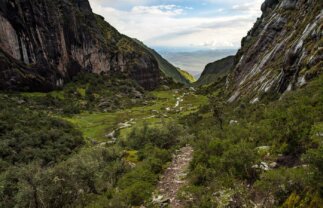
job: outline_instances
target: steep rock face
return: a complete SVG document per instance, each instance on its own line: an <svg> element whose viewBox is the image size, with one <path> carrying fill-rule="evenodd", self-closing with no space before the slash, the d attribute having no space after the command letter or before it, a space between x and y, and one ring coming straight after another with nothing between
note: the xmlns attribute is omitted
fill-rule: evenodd
<svg viewBox="0 0 323 208"><path fill-rule="evenodd" d="M214 62L207 65L206 66L198 81L194 84L197 86L205 85L210 84L218 79L228 75L232 69L234 65L235 56L229 56L227 57L222 59Z"/></svg>
<svg viewBox="0 0 323 208"><path fill-rule="evenodd" d="M2 65L0 69L0 89L29 90L45 91L60 87L74 76L81 71L87 71L100 74L101 73L109 74L118 73L122 73L128 75L134 79L145 88L150 89L155 88L159 81L160 73L157 63L153 56L138 44L131 39L119 33L114 28L104 21L102 17L93 14L90 6L88 0L1 0L0 5L0 55ZM40 83L35 85L32 83Z"/></svg>
<svg viewBox="0 0 323 208"><path fill-rule="evenodd" d="M234 71L230 75L227 81L227 87L232 94L228 101L232 102L240 98L248 98L251 103L256 102L266 93L276 93L281 94L287 91L303 86L308 81L322 72L323 68L323 31L323 2L320 0L266 0L262 6L263 15L257 21L246 37L242 41L242 45L236 56Z"/></svg>

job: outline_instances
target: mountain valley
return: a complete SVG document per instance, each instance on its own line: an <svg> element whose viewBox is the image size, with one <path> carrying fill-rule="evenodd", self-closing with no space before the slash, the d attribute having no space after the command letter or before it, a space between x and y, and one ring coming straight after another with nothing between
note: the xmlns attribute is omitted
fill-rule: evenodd
<svg viewBox="0 0 323 208"><path fill-rule="evenodd" d="M168 207L180 208L187 207L246 207L321 208L323 203L323 31L323 2L319 0L265 0L261 7L262 15L243 39L239 51L225 50L212 59L202 52L194 58L186 54L160 54L143 43L120 33L100 16L93 13L88 0L1 0L0 8L0 207L58 208L83 207L89 208ZM190 61L198 66L206 60L210 61L197 81L187 71Z"/></svg>

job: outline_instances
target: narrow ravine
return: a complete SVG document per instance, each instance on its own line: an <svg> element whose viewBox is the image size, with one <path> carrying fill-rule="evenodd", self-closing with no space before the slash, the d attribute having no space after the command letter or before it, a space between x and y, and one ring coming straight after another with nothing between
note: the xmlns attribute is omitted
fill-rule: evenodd
<svg viewBox="0 0 323 208"><path fill-rule="evenodd" d="M193 148L190 146L186 146L178 150L176 155L175 155L171 164L164 173L159 182L157 186L156 194L154 197L153 202L163 205L168 205L172 208L180 208L184 207L183 202L177 198L177 194L181 187L182 187L187 183L186 178L187 173L189 165L193 157Z"/></svg>

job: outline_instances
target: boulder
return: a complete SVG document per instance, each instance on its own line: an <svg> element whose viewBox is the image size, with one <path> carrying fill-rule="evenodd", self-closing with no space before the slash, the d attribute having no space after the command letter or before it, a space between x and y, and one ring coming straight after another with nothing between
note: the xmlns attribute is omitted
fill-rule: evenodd
<svg viewBox="0 0 323 208"><path fill-rule="evenodd" d="M270 168L273 169L277 167L277 163L275 162L271 162L269 165Z"/></svg>
<svg viewBox="0 0 323 208"><path fill-rule="evenodd" d="M133 96L138 99L142 99L143 98L143 94L140 92L136 90L133 91Z"/></svg>
<svg viewBox="0 0 323 208"><path fill-rule="evenodd" d="M296 8L297 0L283 0L280 6L280 8L287 10L292 10Z"/></svg>
<svg viewBox="0 0 323 208"><path fill-rule="evenodd" d="M229 124L231 125L238 124L238 121L234 120L230 120Z"/></svg>
<svg viewBox="0 0 323 208"><path fill-rule="evenodd" d="M112 103L111 105L111 101L104 101L98 104L99 109L100 108L107 108L111 107Z"/></svg>
<svg viewBox="0 0 323 208"><path fill-rule="evenodd" d="M165 207L169 204L171 200L168 198L163 197L165 196L159 195L158 196L154 196L152 202L155 204L159 204L160 207Z"/></svg>
<svg viewBox="0 0 323 208"><path fill-rule="evenodd" d="M17 103L20 104L20 105L25 103L27 101L23 100L18 100Z"/></svg>
<svg viewBox="0 0 323 208"><path fill-rule="evenodd" d="M170 90L170 87L165 85L163 85L162 84L161 89L166 91Z"/></svg>
<svg viewBox="0 0 323 208"><path fill-rule="evenodd" d="M271 25L271 29L275 30L276 31L281 31L284 27L287 22L286 18L281 17L277 18L277 20Z"/></svg>
<svg viewBox="0 0 323 208"><path fill-rule="evenodd" d="M271 9L280 1L276 0L265 0L265 1L261 6L262 13L263 12L265 12L269 10L267 9Z"/></svg>

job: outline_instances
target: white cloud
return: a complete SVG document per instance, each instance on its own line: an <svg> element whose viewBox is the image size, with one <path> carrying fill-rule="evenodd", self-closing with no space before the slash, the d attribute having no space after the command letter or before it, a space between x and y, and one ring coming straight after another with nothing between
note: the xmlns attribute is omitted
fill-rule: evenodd
<svg viewBox="0 0 323 208"><path fill-rule="evenodd" d="M158 4L157 0L113 0L89 0L94 12L104 16L107 21L114 26L121 32L129 36L143 41L150 46L173 47L188 47L225 48L239 48L241 39L251 27L256 19L260 14L260 5L262 0L253 0L252 2L244 0L226 0L231 5L226 8L219 7L213 11L218 15L212 16L195 15L195 8L188 6L177 6L175 3L181 0L162 0L170 4L160 4L150 5L154 1ZM216 0L203 0L213 3L224 2ZM121 9L122 3L131 8L125 9Z"/></svg>
<svg viewBox="0 0 323 208"><path fill-rule="evenodd" d="M157 15L174 16L179 15L183 13L183 9L180 8L175 5L158 5L156 6L137 6L133 7L131 11L135 14L150 15Z"/></svg>
<svg viewBox="0 0 323 208"><path fill-rule="evenodd" d="M235 3L232 7L233 10L243 12L254 15L258 15L260 11L260 6L263 1L261 0L255 0L255 2L244 2L236 4Z"/></svg>
<svg viewBox="0 0 323 208"><path fill-rule="evenodd" d="M99 4L103 5L101 4L112 6L123 5L127 4L125 5L144 5L148 3L150 1L148 0L90 0L91 3Z"/></svg>

